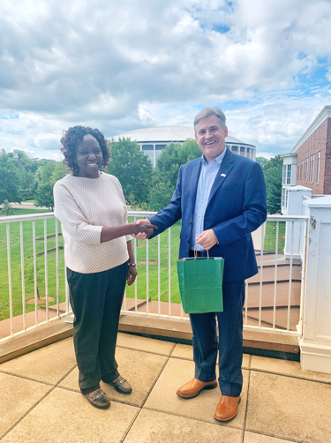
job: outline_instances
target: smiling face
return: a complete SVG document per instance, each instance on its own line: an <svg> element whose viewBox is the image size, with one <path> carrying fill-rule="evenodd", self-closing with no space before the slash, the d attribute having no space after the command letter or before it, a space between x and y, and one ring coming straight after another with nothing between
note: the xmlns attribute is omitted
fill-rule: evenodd
<svg viewBox="0 0 332 444"><path fill-rule="evenodd" d="M196 129L197 133L195 136L198 144L200 148L204 154L208 163L216 157L222 153L225 148L225 139L228 135L228 131L227 127L223 131L220 121L216 115L212 115L202 118L196 125Z"/></svg>
<svg viewBox="0 0 332 444"><path fill-rule="evenodd" d="M102 152L100 146L98 142L92 135L88 134L89 135L85 135L81 143L77 146L76 155L76 161L79 170L78 175L80 177L95 178L99 178L99 170L102 164L103 158Z"/></svg>

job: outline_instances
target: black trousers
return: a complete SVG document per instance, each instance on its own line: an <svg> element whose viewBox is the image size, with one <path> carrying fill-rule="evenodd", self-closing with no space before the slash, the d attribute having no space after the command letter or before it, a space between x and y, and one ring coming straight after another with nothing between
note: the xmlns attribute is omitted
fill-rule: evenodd
<svg viewBox="0 0 332 444"><path fill-rule="evenodd" d="M123 298L128 268L127 262L119 266L103 272L88 274L83 274L67 269L67 277L70 290L70 300L75 317L74 324L74 346L79 372L79 385L81 392L85 395L100 388L100 380L109 383L118 377L117 364L115 358L115 353L119 319Z"/></svg>
<svg viewBox="0 0 332 444"><path fill-rule="evenodd" d="M195 378L205 382L213 381L216 377L215 371L218 352L219 350L219 384L222 394L226 396L236 397L240 395L243 383L243 378L241 369L243 354L243 316L242 312L245 298L245 288L243 280L238 282L223 282L223 294L224 312L213 313L190 314L190 319L193 332L193 345L195 368ZM217 338L216 321L216 317L218 319L219 337L219 343ZM198 257L206 257L206 252L198 251ZM190 258L194 253L190 250Z"/></svg>

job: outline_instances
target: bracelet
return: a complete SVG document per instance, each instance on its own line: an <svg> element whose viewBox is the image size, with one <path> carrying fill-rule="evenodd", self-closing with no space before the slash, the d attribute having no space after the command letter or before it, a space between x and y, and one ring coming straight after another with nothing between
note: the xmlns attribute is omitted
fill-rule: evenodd
<svg viewBox="0 0 332 444"><path fill-rule="evenodd" d="M136 264L134 263L128 263L128 266L131 266L136 267Z"/></svg>

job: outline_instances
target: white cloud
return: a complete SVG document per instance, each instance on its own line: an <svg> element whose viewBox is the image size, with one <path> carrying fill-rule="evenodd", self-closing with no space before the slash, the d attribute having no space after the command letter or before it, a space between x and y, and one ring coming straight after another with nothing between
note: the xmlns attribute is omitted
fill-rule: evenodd
<svg viewBox="0 0 332 444"><path fill-rule="evenodd" d="M8 121L0 118L1 145L21 146L49 156L57 150L62 131L75 124L81 124L97 127L109 136L131 129L158 124L191 124L197 109L203 106L219 104L229 109L231 120L237 103L239 113L248 120L238 117L234 134L269 147L286 147L288 141L298 137L316 109L320 110L329 99L320 82L315 81L316 92L312 91L308 102L302 87L303 75L307 76L305 89L309 90L313 75L329 57L330 3L325 0L241 0L231 2L220 0L170 0L166 2L125 0L120 3L107 0L69 0L65 3L54 0L19 0L0 3L0 25L2 32L0 47L0 109L2 114L19 113L19 119ZM328 68L322 75L325 81L331 72ZM238 101L229 107L231 101Z"/></svg>

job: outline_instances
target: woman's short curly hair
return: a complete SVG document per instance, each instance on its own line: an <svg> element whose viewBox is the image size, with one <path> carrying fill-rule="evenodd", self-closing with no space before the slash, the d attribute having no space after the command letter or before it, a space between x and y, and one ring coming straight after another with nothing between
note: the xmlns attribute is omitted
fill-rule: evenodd
<svg viewBox="0 0 332 444"><path fill-rule="evenodd" d="M110 154L108 146L104 136L98 129L93 129L89 127L85 127L77 125L68 129L64 134L60 141L62 145L61 150L65 157L64 162L72 172L74 176L78 174L76 159L76 153L77 147L82 141L85 135L91 134L98 142L100 146L102 152L103 160L102 166L106 169L108 165Z"/></svg>

